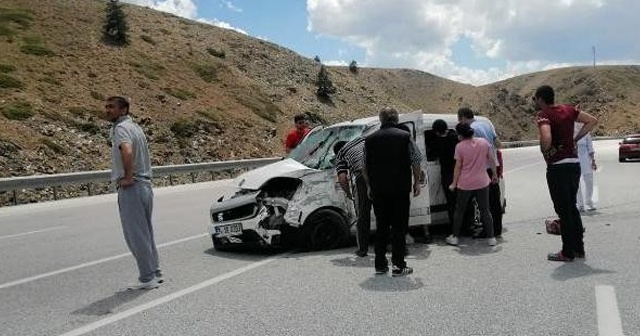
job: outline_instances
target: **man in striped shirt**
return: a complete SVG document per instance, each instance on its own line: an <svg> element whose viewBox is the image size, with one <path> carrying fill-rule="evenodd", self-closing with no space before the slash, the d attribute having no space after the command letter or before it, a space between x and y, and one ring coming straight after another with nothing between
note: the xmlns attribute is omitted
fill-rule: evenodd
<svg viewBox="0 0 640 336"><path fill-rule="evenodd" d="M339 183L342 189L349 199L354 199L350 186L350 177L355 183L356 200L355 198L357 221L357 236L356 234L358 248L355 253L358 257L365 257L368 253L368 244L370 233L370 215L372 204L367 194L367 186L363 175L364 159L364 137L359 137L349 142L343 141L337 142L334 146L334 152L336 152L336 161L335 165Z"/></svg>

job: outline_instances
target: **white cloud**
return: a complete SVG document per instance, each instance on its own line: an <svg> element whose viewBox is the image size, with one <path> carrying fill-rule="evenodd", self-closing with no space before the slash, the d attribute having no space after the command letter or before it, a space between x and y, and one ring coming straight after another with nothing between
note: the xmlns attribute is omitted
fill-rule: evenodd
<svg viewBox="0 0 640 336"><path fill-rule="evenodd" d="M169 13L182 17L223 28L233 30L243 34L248 35L246 31L235 27L228 23L215 19L210 20L198 17L197 7L193 0L122 0L125 2L141 6L144 6L152 9ZM231 1L224 1L225 5L230 9L241 12L242 10L235 7Z"/></svg>
<svg viewBox="0 0 640 336"><path fill-rule="evenodd" d="M308 30L318 34L339 38L366 50L366 63L374 66L415 68L456 80L476 84L482 84L529 72L542 70L559 64L576 65L592 64L591 46L596 46L600 50L599 63L617 63L620 59L640 63L640 47L634 34L638 27L635 15L640 9L640 0L562 0L556 2L545 0L482 1L475 0L307 0ZM455 63L454 46L462 38L469 42L477 57L462 64Z"/></svg>
<svg viewBox="0 0 640 336"><path fill-rule="evenodd" d="M197 8L193 0L122 0L125 2L137 5L148 7L156 10L165 12L177 15L183 17L193 19L197 18Z"/></svg>
<svg viewBox="0 0 640 336"><path fill-rule="evenodd" d="M227 9L228 9L235 12L239 12L239 13L243 11L242 9L235 6L232 1L223 1L223 2Z"/></svg>

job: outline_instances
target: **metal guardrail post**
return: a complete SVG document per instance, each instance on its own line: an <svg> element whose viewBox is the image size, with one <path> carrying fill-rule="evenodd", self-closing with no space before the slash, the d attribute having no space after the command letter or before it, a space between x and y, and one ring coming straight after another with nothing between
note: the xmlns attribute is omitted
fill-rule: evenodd
<svg viewBox="0 0 640 336"><path fill-rule="evenodd" d="M193 172L191 173L190 174L192 182L193 183L197 182L196 181L195 175Z"/></svg>
<svg viewBox="0 0 640 336"><path fill-rule="evenodd" d="M91 182L88 182L87 185L87 190L88 196L91 196L92 193L91 186L92 185Z"/></svg>
<svg viewBox="0 0 640 336"><path fill-rule="evenodd" d="M17 192L18 191L14 189L12 192L13 192L13 204L16 205L18 204Z"/></svg>
<svg viewBox="0 0 640 336"><path fill-rule="evenodd" d="M57 186L53 186L53 196L54 200L57 200Z"/></svg>
<svg viewBox="0 0 640 336"><path fill-rule="evenodd" d="M169 181L171 186L173 186L173 182L172 175L169 175Z"/></svg>

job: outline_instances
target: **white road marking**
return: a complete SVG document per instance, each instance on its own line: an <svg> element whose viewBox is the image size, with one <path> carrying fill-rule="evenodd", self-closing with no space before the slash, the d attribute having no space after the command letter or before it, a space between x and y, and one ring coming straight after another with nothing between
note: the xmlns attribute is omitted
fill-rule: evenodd
<svg viewBox="0 0 640 336"><path fill-rule="evenodd" d="M131 255L131 253L123 253L118 255L117 255L81 264L58 270L25 278L2 284L0 284L0 290L22 284L64 273L99 264L115 260L126 257ZM158 248L166 247L195 239L204 237L209 235L208 233L204 233L188 237L165 243L156 246Z"/></svg>
<svg viewBox="0 0 640 336"><path fill-rule="evenodd" d="M600 285L595 287L595 291L597 307L598 329L598 336L624 336L616 298L615 290L613 286L608 286Z"/></svg>
<svg viewBox="0 0 640 336"><path fill-rule="evenodd" d="M0 240L10 238L17 237L30 234L38 233L55 230L66 228L66 226L56 226L58 227L54 227L43 229L37 230L15 234L3 236L0 236Z"/></svg>
<svg viewBox="0 0 640 336"><path fill-rule="evenodd" d="M73 330L58 336L80 336L102 327L108 325L158 306L169 302L218 283L256 268L271 262L282 257L281 256L270 258L257 262L248 265L230 272L218 276L197 284L178 291L168 295L124 311Z"/></svg>
<svg viewBox="0 0 640 336"><path fill-rule="evenodd" d="M508 174L524 169L534 166L536 166L542 164L542 160L541 162L538 162L526 165L520 167L505 171L503 174L505 175Z"/></svg>

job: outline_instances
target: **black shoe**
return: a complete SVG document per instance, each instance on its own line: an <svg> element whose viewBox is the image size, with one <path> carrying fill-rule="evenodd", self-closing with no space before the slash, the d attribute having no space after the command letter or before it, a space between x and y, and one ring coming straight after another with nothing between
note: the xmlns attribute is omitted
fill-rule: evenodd
<svg viewBox="0 0 640 336"><path fill-rule="evenodd" d="M399 277L408 275L413 273L413 269L409 267L405 266L404 268L398 268L397 266L393 266L392 275L394 277Z"/></svg>
<svg viewBox="0 0 640 336"><path fill-rule="evenodd" d="M366 251L356 250L355 253L355 255L362 258L362 257L366 257L368 254L368 252Z"/></svg>
<svg viewBox="0 0 640 336"><path fill-rule="evenodd" d="M380 268L376 267L375 270L375 274L380 275L385 274L389 271L389 267L388 266L384 266L386 267Z"/></svg>
<svg viewBox="0 0 640 336"><path fill-rule="evenodd" d="M585 252L583 251L581 252L578 251L574 252L574 257L577 259L585 259Z"/></svg>

